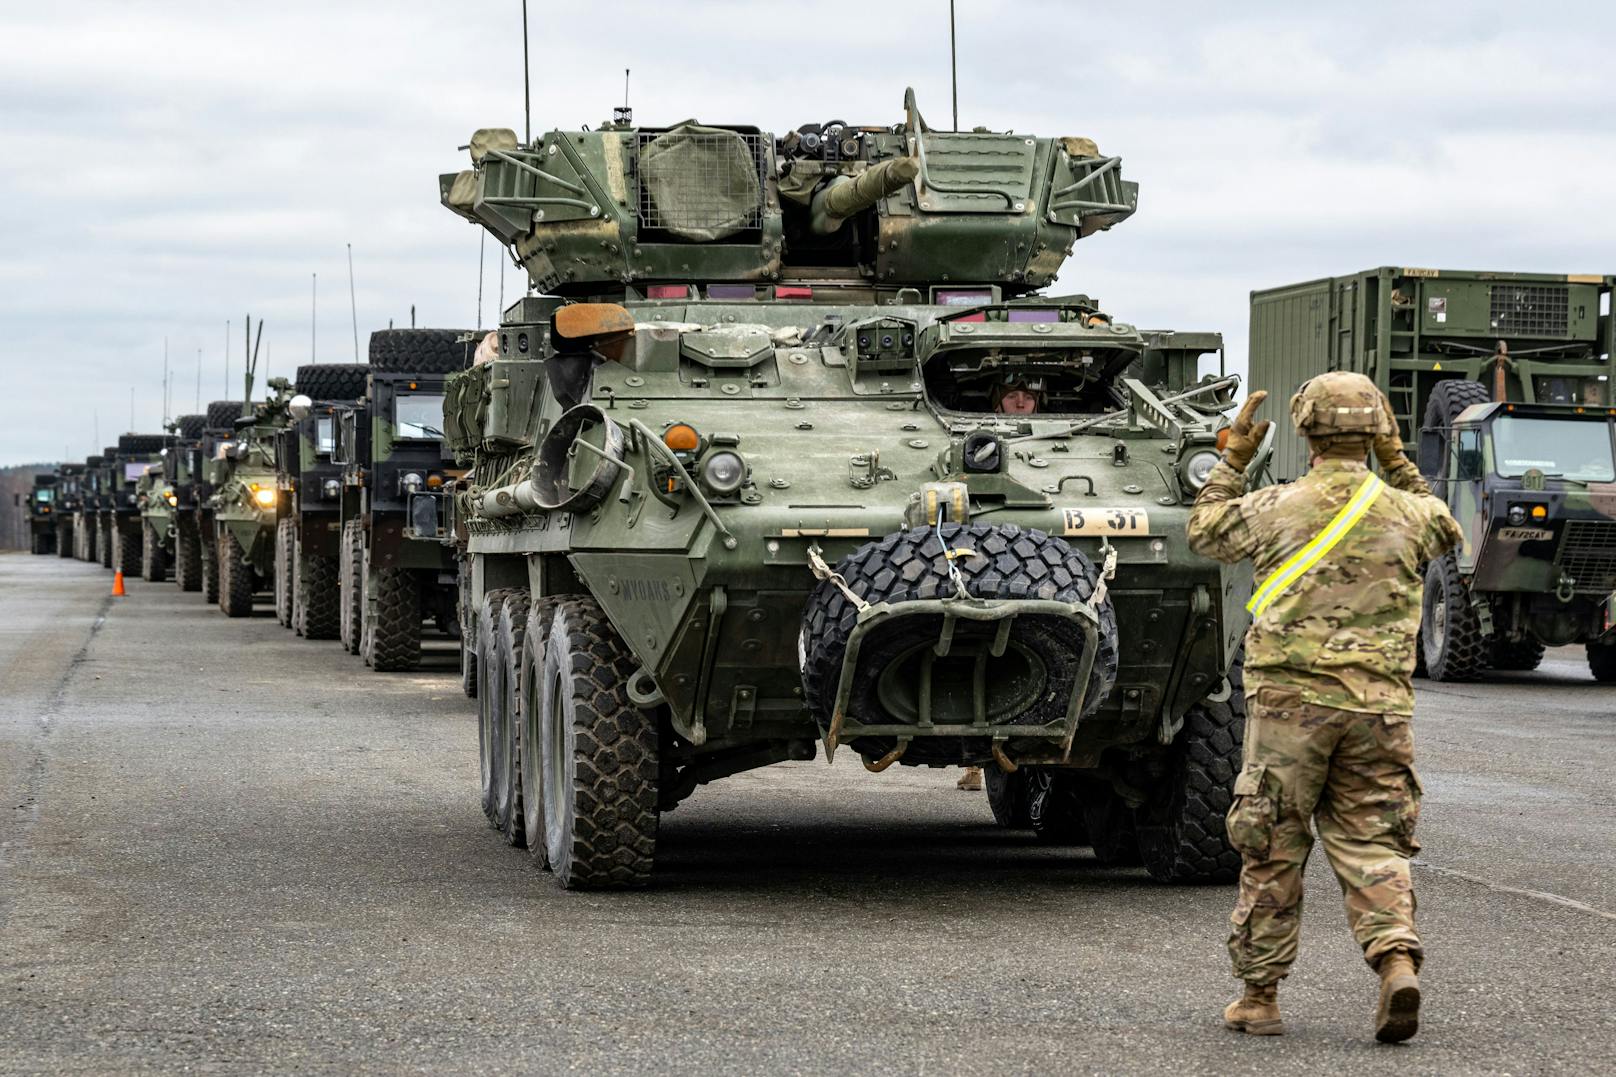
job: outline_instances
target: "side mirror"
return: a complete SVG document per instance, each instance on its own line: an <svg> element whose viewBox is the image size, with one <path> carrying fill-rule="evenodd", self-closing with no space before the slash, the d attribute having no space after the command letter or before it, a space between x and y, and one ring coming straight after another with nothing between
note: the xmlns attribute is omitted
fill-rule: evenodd
<svg viewBox="0 0 1616 1077"><path fill-rule="evenodd" d="M1272 458L1279 423L1271 422L1245 471L1246 486L1249 491L1272 484L1272 479L1267 474Z"/></svg>
<svg viewBox="0 0 1616 1077"><path fill-rule="evenodd" d="M297 394L291 398L288 404L288 410L292 417L298 421L306 419L310 413L313 405L311 398L304 394Z"/></svg>

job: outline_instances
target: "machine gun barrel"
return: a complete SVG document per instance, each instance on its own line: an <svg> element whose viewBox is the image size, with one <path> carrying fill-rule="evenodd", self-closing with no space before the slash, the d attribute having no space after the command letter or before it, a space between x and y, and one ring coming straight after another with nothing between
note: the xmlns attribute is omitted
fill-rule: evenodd
<svg viewBox="0 0 1616 1077"><path fill-rule="evenodd" d="M882 161L854 177L838 176L816 192L811 203L812 227L816 233L827 234L835 232L847 217L874 206L882 199L896 192L915 179L920 168L915 157L904 156Z"/></svg>

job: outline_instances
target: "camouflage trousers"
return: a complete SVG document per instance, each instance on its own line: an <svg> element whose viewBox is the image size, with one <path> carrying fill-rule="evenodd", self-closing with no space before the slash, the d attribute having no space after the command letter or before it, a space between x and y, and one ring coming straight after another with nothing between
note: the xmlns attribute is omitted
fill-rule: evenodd
<svg viewBox="0 0 1616 1077"><path fill-rule="evenodd" d="M1252 984L1270 984L1286 976L1297 955L1303 897L1303 872L1314 841L1313 823L1343 892L1349 926L1372 967L1389 951L1406 950L1418 967L1423 955L1414 924L1416 902L1411 883L1409 859L1420 848L1414 836L1422 791L1414 768L1411 723L1406 716L1340 710L1299 702L1288 689L1263 688L1248 704L1243 764L1227 820L1229 837L1244 859L1228 945L1235 975Z"/></svg>

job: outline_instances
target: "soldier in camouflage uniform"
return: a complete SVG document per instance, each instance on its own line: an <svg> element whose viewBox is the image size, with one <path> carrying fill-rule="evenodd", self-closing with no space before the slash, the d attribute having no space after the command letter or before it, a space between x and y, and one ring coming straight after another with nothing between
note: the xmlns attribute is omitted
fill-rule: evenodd
<svg viewBox="0 0 1616 1077"><path fill-rule="evenodd" d="M1258 586L1249 607L1255 617L1246 639L1247 716L1243 766L1228 819L1229 836L1244 858L1229 944L1235 975L1246 982L1245 994L1224 1012L1227 1027L1263 1036L1283 1032L1276 989L1297 956L1304 868L1313 842L1311 819L1344 892L1348 922L1371 967L1382 976L1375 1035L1386 1043L1409 1038L1417 1030L1421 946L1415 930L1409 859L1419 847L1414 837L1421 791L1412 763L1412 675L1420 616L1423 565L1459 543L1459 527L1404 454L1389 404L1368 377L1333 371L1306 382L1290 403L1296 431L1309 439L1313 466L1300 481L1245 494L1245 469L1270 424L1252 420L1266 393L1254 392L1236 418L1225 454L1197 498L1189 524L1189 543L1200 553L1226 563L1252 559ZM1365 466L1372 448L1385 481Z"/></svg>

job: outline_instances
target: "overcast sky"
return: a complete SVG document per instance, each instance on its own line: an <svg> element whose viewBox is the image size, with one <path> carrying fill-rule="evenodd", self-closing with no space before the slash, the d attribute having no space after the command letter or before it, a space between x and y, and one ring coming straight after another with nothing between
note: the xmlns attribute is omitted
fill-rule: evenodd
<svg viewBox="0 0 1616 1077"><path fill-rule="evenodd" d="M319 274L316 354L322 362L354 358L345 244L354 245L359 339L389 322L463 327L477 318L479 231L437 205L436 174L465 167L457 148L477 126L522 127L520 0L469 2L76 3L0 5L0 465L86 455L131 427L150 432L161 423L164 337L175 373L174 412L193 410L201 349L201 402L226 397L225 322L231 321L230 389L240 391L243 314L265 319L264 354L272 375L311 360L311 274ZM1136 217L1079 245L1057 288L1096 295L1118 319L1149 327L1224 331L1233 367L1243 370L1250 289L1386 264L1564 272L1616 270L1615 5L1606 2L1331 5L1166 3L965 3L959 9L961 125L1093 137L1142 188ZM623 67L630 67L636 120L755 123L777 132L809 121L896 122L907 83L934 125L948 122L947 0L766 3L614 0L611 4L532 0L534 130L600 123L621 99ZM481 317L497 321L500 269L490 252ZM524 287L512 269L502 285L507 301Z"/></svg>

